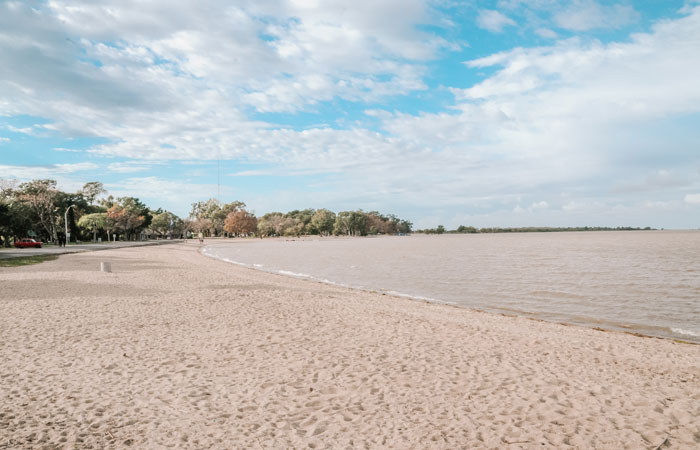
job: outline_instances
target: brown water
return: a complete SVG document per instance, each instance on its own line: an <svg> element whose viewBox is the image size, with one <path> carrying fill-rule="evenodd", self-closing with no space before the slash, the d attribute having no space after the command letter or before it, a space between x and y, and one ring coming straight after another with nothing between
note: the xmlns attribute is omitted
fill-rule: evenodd
<svg viewBox="0 0 700 450"><path fill-rule="evenodd" d="M700 342L700 231L645 231L637 232L532 233L350 238L239 240L210 244L203 251L207 255L258 269L364 289L374 290L491 311L531 316L541 319L623 330Z"/></svg>

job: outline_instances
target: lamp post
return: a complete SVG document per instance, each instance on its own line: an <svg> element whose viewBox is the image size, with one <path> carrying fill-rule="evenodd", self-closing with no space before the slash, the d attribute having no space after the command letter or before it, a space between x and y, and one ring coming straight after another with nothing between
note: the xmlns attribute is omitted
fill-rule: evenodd
<svg viewBox="0 0 700 450"><path fill-rule="evenodd" d="M65 229L66 239L66 243L70 242L70 234L68 226L67 215L70 208L77 206L73 204L74 205L71 205L66 209L64 217Z"/></svg>

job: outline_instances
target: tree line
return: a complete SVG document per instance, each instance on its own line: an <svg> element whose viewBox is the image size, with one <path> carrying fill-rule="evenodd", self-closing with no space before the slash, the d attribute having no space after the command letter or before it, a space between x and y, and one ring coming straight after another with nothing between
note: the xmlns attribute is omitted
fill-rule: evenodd
<svg viewBox="0 0 700 450"><path fill-rule="evenodd" d="M167 234L182 235L186 230L186 224L173 213L160 209L151 209L136 197L123 197L115 198L111 195L104 197L107 193L101 182L89 182L76 192L65 192L58 189L56 181L49 179L40 179L18 184L15 180L0 179L0 239L5 247L10 245L11 241L26 237L31 237L46 242L57 242L60 237L65 237L65 229L70 235L72 240L96 240L100 238L107 240L119 239L123 240L136 239L139 233L146 231L150 234L163 236Z"/></svg>
<svg viewBox="0 0 700 450"><path fill-rule="evenodd" d="M412 223L393 214L385 215L376 211L366 212L361 210L334 212L327 209L314 209L294 210L286 213L278 212L267 213L259 217L246 210L243 202L222 203L215 199L193 203L190 214L191 230L203 236L245 236L254 235L262 237L283 236L319 235L323 236L336 235L359 236L378 234L411 233Z"/></svg>
<svg viewBox="0 0 700 450"><path fill-rule="evenodd" d="M411 233L412 222L374 211L368 213L361 210L335 213L326 209L310 209L268 213L258 217L245 209L245 203L238 201L223 203L214 199L193 203L189 218L181 218L168 210L149 208L136 197L114 197L108 194L101 182L89 182L76 192L65 192L58 189L55 179L39 179L19 184L13 179L0 179L0 244L6 247L18 239L30 237L46 242L56 242L68 231L72 240L133 240L145 237L187 237L193 234L209 237L216 236L261 236L339 235L360 236L374 234Z"/></svg>
<svg viewBox="0 0 700 450"><path fill-rule="evenodd" d="M592 227L588 226L578 227L507 227L503 228L499 227L492 227L478 228L471 226L460 225L459 227L453 230L446 230L443 225L439 225L435 228L415 230L416 233L429 234L442 234L446 233L453 234L466 234L489 233L515 233L538 232L561 232L584 231L629 231L652 230L651 227L638 228L634 227L600 227L596 226Z"/></svg>

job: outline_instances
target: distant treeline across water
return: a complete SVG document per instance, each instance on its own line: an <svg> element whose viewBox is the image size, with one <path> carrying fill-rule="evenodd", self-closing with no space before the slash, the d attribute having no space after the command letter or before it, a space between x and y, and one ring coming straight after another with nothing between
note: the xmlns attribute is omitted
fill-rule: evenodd
<svg viewBox="0 0 700 450"><path fill-rule="evenodd" d="M504 228L498 227L479 228L461 225L456 230L446 230L441 224L436 228L419 230L415 230L416 233L431 234L441 234L445 233L460 234L493 233L517 233L540 232L570 232L593 231L631 231L654 230L650 227L639 228L635 227L592 227L588 226L578 227L508 227Z"/></svg>

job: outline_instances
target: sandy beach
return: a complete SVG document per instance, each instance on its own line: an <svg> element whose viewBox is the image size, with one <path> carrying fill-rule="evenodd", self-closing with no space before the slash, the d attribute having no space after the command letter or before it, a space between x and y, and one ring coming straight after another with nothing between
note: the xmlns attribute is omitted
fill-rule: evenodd
<svg viewBox="0 0 700 450"><path fill-rule="evenodd" d="M665 340L497 315L332 286L255 271L201 256L195 243L72 254L35 266L0 268L0 449L65 448L214 448L396 448L401 449L516 448L685 449L700 447L700 346ZM111 261L113 273L99 272L100 261Z"/></svg>

